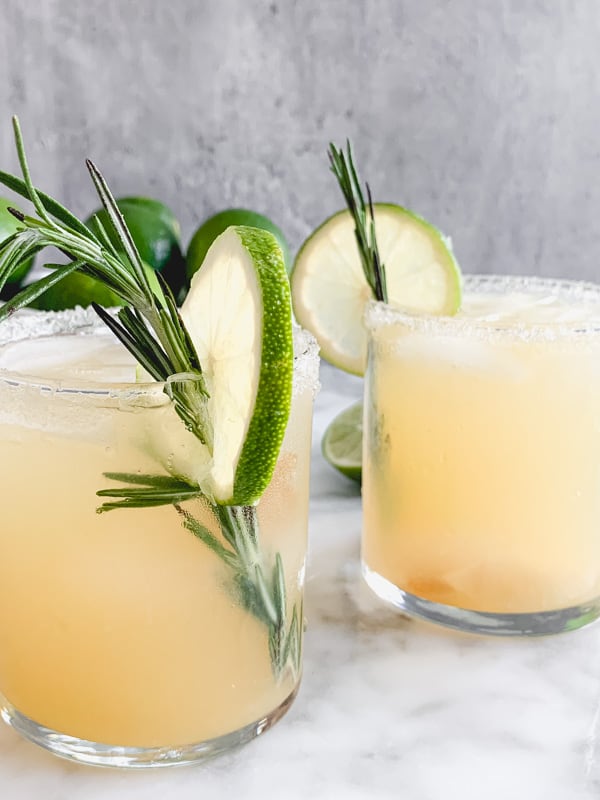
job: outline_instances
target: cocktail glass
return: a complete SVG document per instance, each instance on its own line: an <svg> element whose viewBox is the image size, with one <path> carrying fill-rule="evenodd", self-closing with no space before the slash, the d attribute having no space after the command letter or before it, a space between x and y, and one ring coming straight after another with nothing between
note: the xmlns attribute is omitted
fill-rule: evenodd
<svg viewBox="0 0 600 800"><path fill-rule="evenodd" d="M365 317L370 337L365 393L363 476L364 525L362 551L363 575L375 593L409 614L471 632L534 635L562 632L588 623L600 614L600 286L575 282L523 278L474 276L466 278L464 310L454 317L419 316L372 302Z"/></svg>
<svg viewBox="0 0 600 800"><path fill-rule="evenodd" d="M61 756L92 764L135 767L190 763L248 741L270 727L290 707L300 681L303 624L302 601L306 544L311 416L318 369L316 344L305 332L295 332L295 368L292 409L285 438L271 483L256 508L238 511L242 530L248 515L257 514L260 539L241 533L237 549L245 549L242 568L208 505L200 499L156 507L116 509L99 515L97 490L116 486L107 473L164 476L183 474L198 443L174 412L164 385L135 383L136 369L129 356L91 312L77 311L46 315L27 311L0 326L0 484L2 488L2 524L0 528L0 687L3 719L27 738Z"/></svg>

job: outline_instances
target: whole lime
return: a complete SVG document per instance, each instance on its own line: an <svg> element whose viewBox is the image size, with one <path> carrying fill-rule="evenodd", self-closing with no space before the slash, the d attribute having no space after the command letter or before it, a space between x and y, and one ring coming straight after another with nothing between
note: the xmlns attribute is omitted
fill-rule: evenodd
<svg viewBox="0 0 600 800"><path fill-rule="evenodd" d="M186 283L185 263L180 245L180 225L173 213L166 205L155 199L144 197L124 197L116 201L142 260L161 274L177 298ZM118 249L120 242L109 221L107 213L104 209L99 209L87 219L85 224L95 231L93 221L94 215L98 218L114 246Z"/></svg>
<svg viewBox="0 0 600 800"><path fill-rule="evenodd" d="M193 235L187 250L186 259L188 281L202 264L207 252L214 240L230 226L247 226L267 230L273 234L281 247L287 272L291 270L291 262L288 245L282 231L267 217L259 213L247 209L235 208L219 212L203 222Z"/></svg>
<svg viewBox="0 0 600 800"><path fill-rule="evenodd" d="M116 307L124 304L121 298L99 281L81 273L75 272L67 276L40 295L30 304L31 308L47 311L56 311L73 308L77 306L88 307L93 301L104 307Z"/></svg>
<svg viewBox="0 0 600 800"><path fill-rule="evenodd" d="M80 272L76 271L68 275L56 284L48 289L31 303L30 307L40 310L57 311L72 308L77 306L88 307L93 302L106 308L119 307L125 304L121 297L106 286L102 282ZM159 287L156 271L142 261L149 282L152 289L158 291Z"/></svg>
<svg viewBox="0 0 600 800"><path fill-rule="evenodd" d="M17 231L16 230L23 225L8 211L8 207L18 208L13 201L0 196L0 243ZM7 284L15 286L19 285L30 270L33 264L34 256L21 263L17 269L8 277Z"/></svg>

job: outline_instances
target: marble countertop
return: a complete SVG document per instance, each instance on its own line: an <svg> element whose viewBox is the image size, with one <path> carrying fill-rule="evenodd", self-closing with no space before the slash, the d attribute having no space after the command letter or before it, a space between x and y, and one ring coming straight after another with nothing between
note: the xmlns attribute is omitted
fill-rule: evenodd
<svg viewBox="0 0 600 800"><path fill-rule="evenodd" d="M560 637L532 640L485 639L452 633L405 618L379 604L362 584L359 575L360 498L354 485L330 469L320 457L319 441L327 421L360 393L360 382L324 367L315 420L309 565L306 606L308 624L302 689L292 709L274 729L241 750L200 766L138 773L85 767L62 761L24 741L5 725L0 725L0 797L4 800L172 800L207 798L357 799L452 800L585 800L600 797L600 624Z"/></svg>

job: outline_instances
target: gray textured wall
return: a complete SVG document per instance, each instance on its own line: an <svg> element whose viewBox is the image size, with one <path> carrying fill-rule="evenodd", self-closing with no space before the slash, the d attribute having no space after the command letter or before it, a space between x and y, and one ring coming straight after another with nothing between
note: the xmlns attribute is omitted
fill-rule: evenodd
<svg viewBox="0 0 600 800"><path fill-rule="evenodd" d="M378 199L394 199L422 213L451 235L464 270L556 274L600 278L600 0L183 0L0 0L0 165L16 167L8 115L16 111L21 117L37 182L83 214L95 205L81 160L89 155L101 166L116 193L147 193L165 199L181 218L185 239L207 213L232 205L246 205L271 215L286 231L293 246L342 203L326 165L326 142L352 138L363 174L369 178Z"/></svg>

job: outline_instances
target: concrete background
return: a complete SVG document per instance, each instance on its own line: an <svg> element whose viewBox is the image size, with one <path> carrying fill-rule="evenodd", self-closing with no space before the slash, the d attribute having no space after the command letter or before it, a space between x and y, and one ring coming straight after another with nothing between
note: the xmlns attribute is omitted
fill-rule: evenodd
<svg viewBox="0 0 600 800"><path fill-rule="evenodd" d="M464 271L539 273L600 279L600 2L594 0L188 0L0 0L0 166L16 169L9 114L20 114L36 182L83 215L97 205L82 162L86 155L97 161L116 193L151 194L170 204L181 219L185 244L195 226L210 213L235 204L266 212L284 228L294 249L324 217L342 205L326 160L326 143L352 138L361 172L370 181L377 199L395 200L418 211L451 235Z"/></svg>

